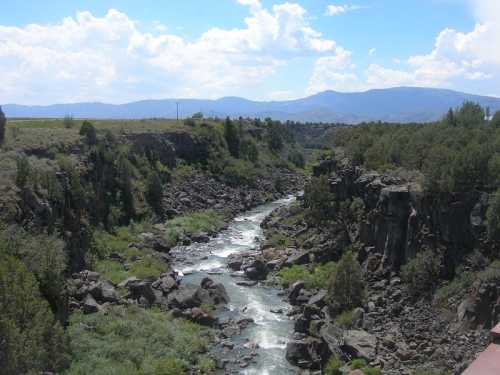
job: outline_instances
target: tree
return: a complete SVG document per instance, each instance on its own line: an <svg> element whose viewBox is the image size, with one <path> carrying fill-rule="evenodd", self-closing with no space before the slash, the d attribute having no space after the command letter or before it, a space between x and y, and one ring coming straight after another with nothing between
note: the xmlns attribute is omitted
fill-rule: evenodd
<svg viewBox="0 0 500 375"><path fill-rule="evenodd" d="M490 204L486 214L487 220L488 238L493 241L500 241L500 191L497 191L490 199Z"/></svg>
<svg viewBox="0 0 500 375"><path fill-rule="evenodd" d="M85 136L87 144L90 146L93 146L97 144L97 133L95 127L89 121L85 120L82 124L79 134L82 136Z"/></svg>
<svg viewBox="0 0 500 375"><path fill-rule="evenodd" d="M447 114L443 120L444 124L448 126L455 127L457 124L455 116L452 108L451 107L447 113Z"/></svg>
<svg viewBox="0 0 500 375"><path fill-rule="evenodd" d="M252 139L244 139L241 144L241 155L243 156L250 161L254 163L258 161L259 155L259 151L257 146L254 140Z"/></svg>
<svg viewBox="0 0 500 375"><path fill-rule="evenodd" d="M317 177L313 177L309 183L305 186L304 195L304 204L308 211L307 217L311 219L314 223L320 223L331 218L333 215L335 207L335 196L330 190L330 186L328 176L324 175Z"/></svg>
<svg viewBox="0 0 500 375"><path fill-rule="evenodd" d="M24 155L20 155L22 156L17 157L16 162L17 167L16 184L19 188L23 188L26 187L29 178L31 173L31 167L29 161L29 159Z"/></svg>
<svg viewBox="0 0 500 375"><path fill-rule="evenodd" d="M493 116L492 120L491 121L491 126L495 128L500 128L500 111L497 111Z"/></svg>
<svg viewBox="0 0 500 375"><path fill-rule="evenodd" d="M234 158L239 158L240 152L240 138L238 129L228 116L224 124L224 136L230 153Z"/></svg>
<svg viewBox="0 0 500 375"><path fill-rule="evenodd" d="M268 143L270 150L274 152L278 152L282 150L284 146L284 143L282 133L280 127L280 125L271 121L272 120L267 120L268 128Z"/></svg>
<svg viewBox="0 0 500 375"><path fill-rule="evenodd" d="M47 303L40 295L37 283L34 277L18 259L2 252L0 248L0 345L2 349L0 353L0 366L2 370L2 374L9 375L38 373L47 371L54 372L61 372L68 364L67 345L61 327L54 319Z"/></svg>
<svg viewBox="0 0 500 375"><path fill-rule="evenodd" d="M343 255L337 266L337 270L330 283L330 293L332 306L342 311L348 310L362 305L365 291L365 286L362 274L362 269L354 254L351 250L347 250Z"/></svg>
<svg viewBox="0 0 500 375"><path fill-rule="evenodd" d="M163 190L162 186L161 181L156 171L152 171L149 175L147 180L146 187L146 199L149 204L157 214L160 214L162 210L162 202Z"/></svg>
<svg viewBox="0 0 500 375"><path fill-rule="evenodd" d="M74 120L72 115L65 115L63 120L63 124L64 128L69 129L73 128L74 126Z"/></svg>
<svg viewBox="0 0 500 375"><path fill-rule="evenodd" d="M6 119L5 115L2 110L1 105L0 107L0 146L5 142L6 124Z"/></svg>
<svg viewBox="0 0 500 375"><path fill-rule="evenodd" d="M438 282L440 273L441 257L430 250L426 250L417 254L415 258L411 260L405 265L402 267L401 274L403 281L407 284L409 292L414 296L418 296L432 291Z"/></svg>
<svg viewBox="0 0 500 375"><path fill-rule="evenodd" d="M470 101L467 101L455 112L457 124L464 127L471 127L478 126L485 123L485 112L483 108L478 104Z"/></svg>

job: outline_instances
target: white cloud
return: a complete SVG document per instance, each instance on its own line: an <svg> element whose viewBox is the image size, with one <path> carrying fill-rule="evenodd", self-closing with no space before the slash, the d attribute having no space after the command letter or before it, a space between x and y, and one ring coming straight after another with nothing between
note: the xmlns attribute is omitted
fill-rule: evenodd
<svg viewBox="0 0 500 375"><path fill-rule="evenodd" d="M175 34L166 32L168 25L156 24L155 34L142 31L139 24L123 13L111 8L104 17L98 17L88 12L80 12L74 17L68 17L53 25L30 25L23 27L0 26L0 70L2 74L2 84L0 88L0 102L45 103L90 100L118 102L148 97L185 96L213 97L238 93L249 87L254 87L275 73L292 59L306 56L337 55L342 49L332 40L325 38L309 24L306 10L296 3L283 3L266 10L259 0L237 0L242 5L248 7L249 15L244 19L245 27L232 29L211 28L191 42Z"/></svg>
<svg viewBox="0 0 500 375"><path fill-rule="evenodd" d="M334 16L351 11L362 9L364 8L364 7L357 5L328 5L326 11L325 10L325 15L330 16Z"/></svg>
<svg viewBox="0 0 500 375"><path fill-rule="evenodd" d="M483 91L491 94L492 90L496 90L496 95L500 95L500 47L500 13L500 0L469 0L473 6L476 19L476 26L470 32L462 32L449 28L443 29L436 38L434 48L427 54L410 56L406 61L394 58L394 63L399 66L397 70L373 64L360 73L343 69L333 64L328 64L320 57L317 61L307 91L311 93L321 89L329 88L350 91L354 90L398 86L402 85L436 87L446 87L469 91Z"/></svg>
<svg viewBox="0 0 500 375"><path fill-rule="evenodd" d="M368 52L369 56L374 56L376 52L376 48L371 48Z"/></svg>

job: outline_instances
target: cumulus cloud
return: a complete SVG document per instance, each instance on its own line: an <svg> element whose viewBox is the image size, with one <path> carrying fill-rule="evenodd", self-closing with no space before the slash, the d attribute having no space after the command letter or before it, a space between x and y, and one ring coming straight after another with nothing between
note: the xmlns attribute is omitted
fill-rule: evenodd
<svg viewBox="0 0 500 375"><path fill-rule="evenodd" d="M140 25L127 15L111 8L102 18L87 12L80 12L74 17L67 17L57 24L49 25L30 25L23 27L0 26L0 70L2 74L2 84L0 88L0 102L42 103L93 100L119 102L147 97L186 96L214 97L237 92L257 84L275 73L290 60L299 57L328 55L335 56L344 50L333 41L325 38L309 24L306 10L296 3L283 3L266 10L259 0L238 0L239 4L248 8L249 15L244 19L245 27L232 29L211 28L192 41L168 32L168 25L158 24L154 33L142 32Z"/></svg>
<svg viewBox="0 0 500 375"><path fill-rule="evenodd" d="M331 4L333 5L328 5L326 11L325 10L325 15L330 16L334 16L351 11L362 9L364 8L364 7L357 5L335 5Z"/></svg>
<svg viewBox="0 0 500 375"><path fill-rule="evenodd" d="M397 86L401 85L435 87L447 87L465 90L480 90L484 93L500 95L500 48L496 48L500 43L500 2L496 0L470 0L475 12L476 22L475 26L470 32L464 32L449 28L444 29L437 35L433 49L427 54L411 56L404 61L397 58L400 63L397 70L377 65L371 65L360 73L348 72L341 70L334 64L327 64L321 58L317 60L308 88L308 92L314 92L320 88L328 88L345 90L349 91L354 90ZM321 85L316 84L321 81Z"/></svg>

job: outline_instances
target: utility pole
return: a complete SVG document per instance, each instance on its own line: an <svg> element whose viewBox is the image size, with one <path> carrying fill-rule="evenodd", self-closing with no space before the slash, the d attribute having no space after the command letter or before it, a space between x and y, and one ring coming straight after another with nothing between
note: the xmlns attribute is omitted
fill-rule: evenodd
<svg viewBox="0 0 500 375"><path fill-rule="evenodd" d="M179 120L179 102L176 102L176 110L177 116L176 114L177 123Z"/></svg>

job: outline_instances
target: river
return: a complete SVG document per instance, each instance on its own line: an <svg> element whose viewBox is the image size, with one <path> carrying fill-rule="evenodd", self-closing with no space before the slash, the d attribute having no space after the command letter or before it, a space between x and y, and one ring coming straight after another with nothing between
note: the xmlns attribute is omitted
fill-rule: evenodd
<svg viewBox="0 0 500 375"><path fill-rule="evenodd" d="M257 343L259 347L258 354L249 366L240 370L239 374L252 375L281 375L298 374L297 369L288 363L285 358L286 344L293 330L293 322L287 317L286 313L290 308L289 304L279 294L280 290L273 287L266 286L261 283L253 287L239 286L235 283L241 280L227 266L227 257L233 253L258 249L260 243L264 238L264 233L260 226L262 222L274 209L292 203L295 198L291 196L274 202L262 205L234 219L227 228L205 244L194 244L190 246L175 249L176 269L184 274L183 283L199 284L202 279L207 276L224 285L230 298L230 302L226 309L218 312L218 318L223 319L229 315L237 315L254 319L255 323L242 331L241 335L232 340L240 345L246 342ZM270 311L277 308L282 309L284 314L275 314Z"/></svg>

